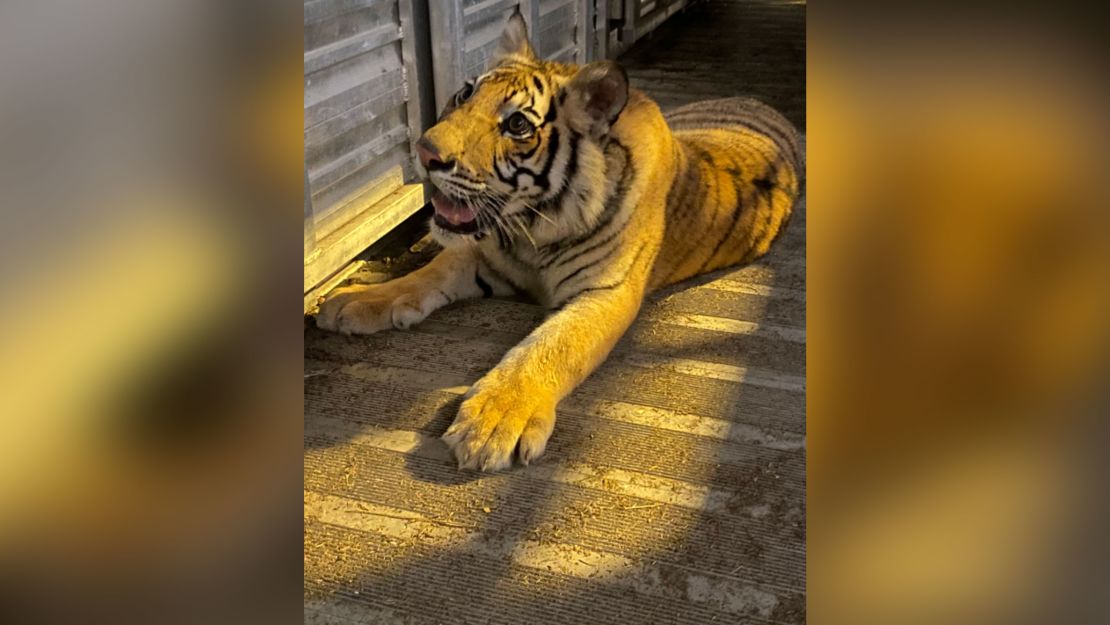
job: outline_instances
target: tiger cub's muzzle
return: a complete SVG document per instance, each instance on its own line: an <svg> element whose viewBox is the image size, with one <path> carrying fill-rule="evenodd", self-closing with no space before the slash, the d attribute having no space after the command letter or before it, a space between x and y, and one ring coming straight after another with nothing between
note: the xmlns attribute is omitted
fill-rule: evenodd
<svg viewBox="0 0 1110 625"><path fill-rule="evenodd" d="M434 210L433 220L436 225L445 230L461 234L470 234L477 233L479 229L477 210L473 206L462 201L448 196L433 186L431 200Z"/></svg>
<svg viewBox="0 0 1110 625"><path fill-rule="evenodd" d="M415 150L418 158L432 184L431 202L434 209L433 221L435 225L447 231L462 234L474 234L480 230L476 208L462 199L448 195L436 185L436 174L449 175L457 170L458 160L444 154L427 136L423 136L415 143Z"/></svg>

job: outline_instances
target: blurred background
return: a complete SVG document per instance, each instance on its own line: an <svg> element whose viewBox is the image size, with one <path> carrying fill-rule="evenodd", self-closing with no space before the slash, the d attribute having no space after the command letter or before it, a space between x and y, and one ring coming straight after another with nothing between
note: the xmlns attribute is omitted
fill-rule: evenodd
<svg viewBox="0 0 1110 625"><path fill-rule="evenodd" d="M303 13L309 2L9 1L0 6L0 216L0 420L0 620L7 622L290 622L301 619L301 327L294 312L296 282L303 282L304 133ZM809 246L809 615L815 622L1082 623L1106 622L1106 391L1110 294L1110 217L1106 176L1106 70L1102 20L1068 5L1034 13L1007 3L948 11L817 7L810 13L808 46Z"/></svg>
<svg viewBox="0 0 1110 625"><path fill-rule="evenodd" d="M1104 22L1071 6L1033 11L1006 2L957 9L813 7L808 38L809 207L809 535L809 609L814 623L1105 623L1106 551L1106 430L1110 280L1110 205L1107 201L1106 39L1092 36Z"/></svg>
<svg viewBox="0 0 1110 625"><path fill-rule="evenodd" d="M3 209L0 227L0 393L4 431L0 443L0 622L31 622L278 622L300 614L300 326L296 309L302 188L301 77L301 6L290 2L17 1L0 4L0 191Z"/></svg>

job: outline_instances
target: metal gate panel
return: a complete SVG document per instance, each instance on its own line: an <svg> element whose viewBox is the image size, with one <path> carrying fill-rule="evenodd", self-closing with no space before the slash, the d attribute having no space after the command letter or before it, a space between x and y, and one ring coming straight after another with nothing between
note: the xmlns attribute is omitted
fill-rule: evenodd
<svg viewBox="0 0 1110 625"><path fill-rule="evenodd" d="M573 63L577 61L579 50L579 27L580 21L579 11L582 4L579 0L539 0L539 21L533 28L533 39L536 43L537 51L543 58L562 62Z"/></svg>
<svg viewBox="0 0 1110 625"><path fill-rule="evenodd" d="M411 142L421 132L422 106L419 95L414 44L415 29L412 18L412 0L307 0L304 4L304 135L307 200L311 217L306 217L306 244L310 224L314 246L305 258L305 289L309 289L395 225L423 206L422 186L407 184L413 181Z"/></svg>
<svg viewBox="0 0 1110 625"><path fill-rule="evenodd" d="M464 48L463 79L481 74L488 69L491 58L495 52L501 35L508 19L521 3L516 0L464 0L463 5Z"/></svg>

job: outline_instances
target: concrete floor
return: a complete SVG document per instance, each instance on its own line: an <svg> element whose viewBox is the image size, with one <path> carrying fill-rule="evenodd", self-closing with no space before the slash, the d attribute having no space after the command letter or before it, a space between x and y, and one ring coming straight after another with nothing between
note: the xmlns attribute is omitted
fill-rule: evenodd
<svg viewBox="0 0 1110 625"><path fill-rule="evenodd" d="M494 475L458 472L438 438L452 420L462 392L543 319L543 309L516 301L478 300L443 309L412 330L352 338L309 329L305 335L305 435L305 618L307 623L621 623L804 623L805 617L805 202L770 255L753 265L727 270L654 296L608 361L561 405L554 435L542 463ZM622 58L634 83L668 107L696 99L746 93L762 97L804 128L804 4L773 4L709 0L678 15Z"/></svg>

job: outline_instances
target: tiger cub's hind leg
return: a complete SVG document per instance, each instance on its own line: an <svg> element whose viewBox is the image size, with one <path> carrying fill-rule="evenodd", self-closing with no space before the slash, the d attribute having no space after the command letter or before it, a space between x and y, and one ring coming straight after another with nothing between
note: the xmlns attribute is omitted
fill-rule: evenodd
<svg viewBox="0 0 1110 625"><path fill-rule="evenodd" d="M380 284L350 286L334 290L321 305L315 321L319 328L349 334L370 334L391 328L405 329L423 320L434 311L455 301L511 291L482 268L477 252L468 246L446 248L426 265L408 275Z"/></svg>

